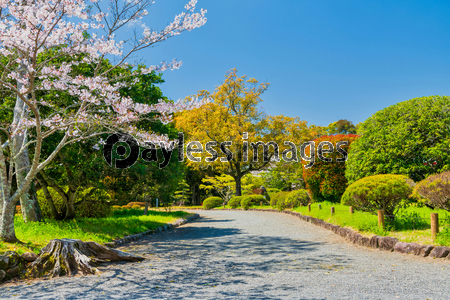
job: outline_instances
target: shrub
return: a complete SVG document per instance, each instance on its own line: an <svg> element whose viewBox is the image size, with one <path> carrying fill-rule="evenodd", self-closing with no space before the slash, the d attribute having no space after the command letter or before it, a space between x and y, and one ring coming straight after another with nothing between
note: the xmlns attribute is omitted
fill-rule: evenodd
<svg viewBox="0 0 450 300"><path fill-rule="evenodd" d="M140 209L143 207L139 205L134 205L130 208L135 209Z"/></svg>
<svg viewBox="0 0 450 300"><path fill-rule="evenodd" d="M267 188L266 191L267 189L267 193L272 194L274 194L280 192L281 190L277 188Z"/></svg>
<svg viewBox="0 0 450 300"><path fill-rule="evenodd" d="M413 190L414 182L406 176L402 175L392 175L375 175L366 177L355 182L349 185L342 197L342 204L352 206L359 210L364 211L374 212L378 210L384 210L386 215L395 215L397 212L411 195Z"/></svg>
<svg viewBox="0 0 450 300"><path fill-rule="evenodd" d="M143 202L130 202L126 205L129 207L133 208L133 206L144 207L145 207L145 203Z"/></svg>
<svg viewBox="0 0 450 300"><path fill-rule="evenodd" d="M279 199L284 199L286 197L287 193L288 192L281 192L275 193L275 194L271 196L270 205L275 208L277 207L277 203L281 200Z"/></svg>
<svg viewBox="0 0 450 300"><path fill-rule="evenodd" d="M288 193L287 194L284 202L286 207L293 208L299 206L300 204L305 205L309 204L310 198L308 193L306 189L302 189L298 190L295 190Z"/></svg>
<svg viewBox="0 0 450 300"><path fill-rule="evenodd" d="M222 198L218 197L209 197L203 201L203 209L210 209L221 206L223 203L224 202Z"/></svg>
<svg viewBox="0 0 450 300"><path fill-rule="evenodd" d="M76 204L75 215L80 218L86 217L87 218L101 218L110 216L112 214L111 207L107 202L101 201L83 201Z"/></svg>
<svg viewBox="0 0 450 300"><path fill-rule="evenodd" d="M236 196L232 197L228 202L228 205L232 208L236 208L241 205L241 201L244 196Z"/></svg>
<svg viewBox="0 0 450 300"><path fill-rule="evenodd" d="M261 195L247 195L249 196L244 196L241 201L241 207L245 210L247 210L250 206L255 205L259 205L261 201L265 202L265 197Z"/></svg>
<svg viewBox="0 0 450 300"><path fill-rule="evenodd" d="M417 183L430 175L450 169L450 153L449 149L450 133L450 97L444 96L428 96L430 97L415 98L407 101L401 102L377 112L359 126L358 133L362 136L353 143L348 158L346 170L346 177L350 183L367 176L378 174L401 174L406 175Z"/></svg>
<svg viewBox="0 0 450 300"><path fill-rule="evenodd" d="M429 204L434 207L450 211L450 171L446 171L436 175L432 175L421 181L415 186L414 191L414 195L419 195L424 198L427 199Z"/></svg>
<svg viewBox="0 0 450 300"><path fill-rule="evenodd" d="M113 205L112 208L112 210L118 210L122 209L122 207L117 205Z"/></svg>
<svg viewBox="0 0 450 300"><path fill-rule="evenodd" d="M336 142L348 142L348 145L343 145L340 147L348 153L352 143L359 137L353 134L349 134L347 135L322 136L314 140L315 144L315 156L314 165L311 167L303 170L303 176L306 184L306 188L310 191L312 199L316 202L324 201L339 202L347 186L347 180L345 176L345 172L346 166L345 162L338 162L337 159L342 159L343 155L336 150ZM320 142L330 142L333 146L334 151L331 153L324 153L324 157L332 159L332 162L321 161L317 152ZM311 146L308 146L305 151L307 156L310 156ZM304 161L303 164L307 164L308 162ZM322 149L328 149L326 146Z"/></svg>

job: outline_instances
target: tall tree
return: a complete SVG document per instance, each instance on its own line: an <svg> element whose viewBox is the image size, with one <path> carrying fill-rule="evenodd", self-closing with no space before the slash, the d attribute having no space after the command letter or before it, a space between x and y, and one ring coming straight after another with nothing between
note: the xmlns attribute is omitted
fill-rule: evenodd
<svg viewBox="0 0 450 300"><path fill-rule="evenodd" d="M309 133L306 123L298 119L284 116L268 116L258 107L262 101L261 96L268 87L268 83L259 84L256 79L245 76L238 77L237 70L233 68L226 76L224 83L217 87L215 92L211 94L207 91L200 91L196 97L210 97L214 101L187 113L182 113L176 117L176 125L187 134L187 138L198 143L187 144L187 149L195 144L199 147L206 147L202 152L200 148L194 151L201 151L201 157L188 157L186 161L191 166L198 168L212 168L220 173L228 174L234 178L236 187L236 195L241 195L241 179L245 174L266 168L272 159L277 157L276 153L279 146L285 148L284 141L289 141L294 145L309 138ZM291 154L296 155L294 149ZM281 150L278 157L282 155Z"/></svg>
<svg viewBox="0 0 450 300"><path fill-rule="evenodd" d="M135 103L131 97L121 96L119 90L127 84L119 82L120 76L111 78L107 75L123 64L136 51L149 47L168 38L201 26L206 23L205 10L194 14L196 0L191 0L185 7L185 11L179 15L165 28L159 32L153 31L143 24L143 36L128 40L126 46L124 41L117 42L113 39L121 28L147 15L146 8L154 1L111 1L109 17L102 11L104 7L94 0L91 8L82 0L38 0L30 1L0 0L0 53L5 59L1 61L2 73L0 77L0 84L3 89L7 89L17 97L16 104L22 110L16 114L20 116L17 122L11 120L1 124L0 144L2 148L0 152L0 240L17 241L14 228L14 209L17 202L23 194L27 192L37 173L44 169L57 155L64 146L105 133L121 131L131 134L141 142L167 140L166 136L140 130L132 124L152 112L158 112L160 121L168 122L172 112L192 107L192 103L178 103L174 104L162 102L155 105ZM93 73L88 76L73 75L72 69L78 61L60 63L60 57L82 57L82 62L93 66ZM67 91L76 99L69 107L56 101L45 101L38 93ZM50 155L42 156L41 152L44 141L57 132L62 133L58 143ZM178 68L181 64L175 61L132 72L131 76L169 68ZM33 144L33 153L29 168L15 162L20 162L19 157L29 149ZM101 65L108 55L117 57L117 63L105 70ZM22 171L22 178L16 190L12 189L13 176ZM53 110L49 115L42 115L40 110L44 107ZM105 36L98 36L98 29L104 29ZM22 142L15 143L16 137L22 137ZM48 59L39 59L51 53ZM128 47L127 51L122 50L124 46ZM14 147L17 143L21 147Z"/></svg>

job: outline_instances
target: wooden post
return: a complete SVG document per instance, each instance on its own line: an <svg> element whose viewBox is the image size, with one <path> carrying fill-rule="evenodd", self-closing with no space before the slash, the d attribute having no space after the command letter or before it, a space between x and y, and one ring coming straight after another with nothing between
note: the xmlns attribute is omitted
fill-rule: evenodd
<svg viewBox="0 0 450 300"><path fill-rule="evenodd" d="M321 204L318 204L318 208L321 209L322 209Z"/></svg>
<svg viewBox="0 0 450 300"><path fill-rule="evenodd" d="M308 212L311 212L311 204L308 204Z"/></svg>
<svg viewBox="0 0 450 300"><path fill-rule="evenodd" d="M354 214L354 210L353 206L350 206L349 209L350 214Z"/></svg>
<svg viewBox="0 0 450 300"><path fill-rule="evenodd" d="M335 207L331 207L331 215L334 215L335 211Z"/></svg>
<svg viewBox="0 0 450 300"><path fill-rule="evenodd" d="M438 213L431 213L431 233L433 241L436 239L437 233L439 233L439 226Z"/></svg>
<svg viewBox="0 0 450 300"><path fill-rule="evenodd" d="M378 227L384 228L384 210L378 210Z"/></svg>

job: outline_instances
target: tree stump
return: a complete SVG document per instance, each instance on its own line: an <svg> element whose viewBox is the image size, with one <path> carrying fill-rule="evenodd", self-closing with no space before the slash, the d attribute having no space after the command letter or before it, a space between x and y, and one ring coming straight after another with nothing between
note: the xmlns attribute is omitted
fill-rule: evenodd
<svg viewBox="0 0 450 300"><path fill-rule="evenodd" d="M129 261L133 262L145 260L144 257L139 256L110 248L91 241L85 242L75 239L54 239L40 251L40 255L29 267L26 275L33 278L42 277L52 277L64 275L71 276L80 273L84 275L95 274L99 272L95 267L99 262L116 261Z"/></svg>

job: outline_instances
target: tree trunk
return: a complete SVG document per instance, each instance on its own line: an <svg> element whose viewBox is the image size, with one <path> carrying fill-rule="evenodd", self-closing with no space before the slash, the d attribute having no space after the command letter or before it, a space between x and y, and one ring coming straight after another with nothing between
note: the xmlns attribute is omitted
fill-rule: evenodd
<svg viewBox="0 0 450 300"><path fill-rule="evenodd" d="M147 196L144 196L145 204L144 216L145 215L147 215L148 214L149 202L150 201L152 200Z"/></svg>
<svg viewBox="0 0 450 300"><path fill-rule="evenodd" d="M3 206L2 213L0 217L0 240L7 242L18 242L18 240L15 234L14 223L15 203L11 202L9 199L3 202Z"/></svg>
<svg viewBox="0 0 450 300"><path fill-rule="evenodd" d="M43 177L39 175L38 174L37 179L39 183L42 188L44 195L45 198L47 203L50 208L53 219L57 220L61 220L63 218L62 217L58 212L54 204L53 199L48 189L48 184Z"/></svg>
<svg viewBox="0 0 450 300"><path fill-rule="evenodd" d="M95 274L99 272L95 267L97 263L109 261L129 261L134 262L146 259L140 256L124 252L104 246L92 241L86 242L74 239L54 239L40 251L40 256L30 265L26 275L33 278L42 277L53 277L63 275L67 275L71 276L80 273L84 275L91 274Z"/></svg>
<svg viewBox="0 0 450 300"><path fill-rule="evenodd" d="M39 205L36 194L34 189L30 187L20 196L20 201L23 217L25 222L37 222L42 221ZM15 159L14 164L16 172L16 178L17 186L20 186L25 178L30 169L30 161L28 148L25 148ZM12 126L16 126L21 125L22 120L28 116L27 107L25 103L17 95L14 111ZM22 146L28 142L27 137L27 132L25 131L24 133L16 135L12 138L12 146L11 148L12 152L11 156L14 156L21 151ZM18 82L18 89L21 89L23 85ZM20 72L24 74L26 72Z"/></svg>
<svg viewBox="0 0 450 300"><path fill-rule="evenodd" d="M242 176L239 176L240 174L239 175L235 177L236 187L236 196L241 196L242 193L241 188L241 180Z"/></svg>
<svg viewBox="0 0 450 300"><path fill-rule="evenodd" d="M75 204L76 194L76 190L74 191L69 185L69 188L66 207L66 213L64 219L66 220L73 219L75 216Z"/></svg>

